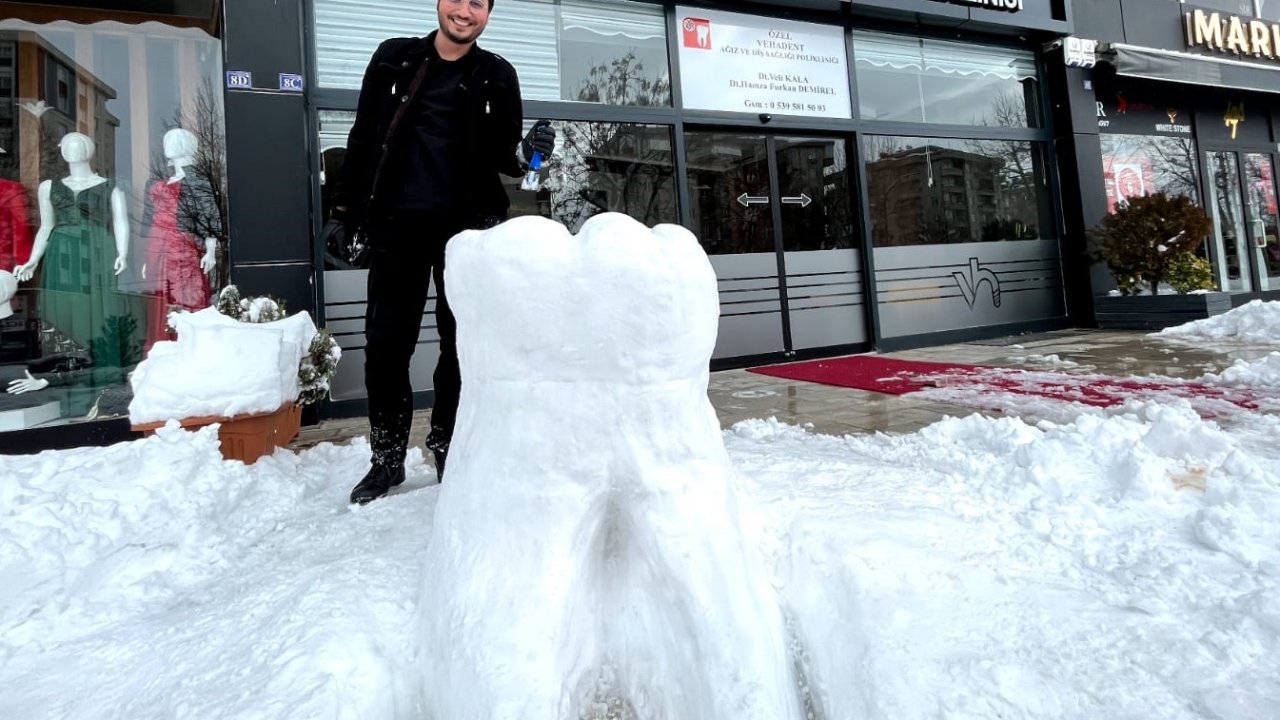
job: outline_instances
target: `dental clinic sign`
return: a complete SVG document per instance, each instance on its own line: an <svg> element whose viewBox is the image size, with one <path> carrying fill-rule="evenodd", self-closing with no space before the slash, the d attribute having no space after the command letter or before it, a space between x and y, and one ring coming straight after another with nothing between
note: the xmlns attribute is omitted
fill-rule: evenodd
<svg viewBox="0 0 1280 720"><path fill-rule="evenodd" d="M680 30L679 55L683 102L686 109L841 118L851 118L847 56L843 31L837 27L702 9L676 8Z"/></svg>

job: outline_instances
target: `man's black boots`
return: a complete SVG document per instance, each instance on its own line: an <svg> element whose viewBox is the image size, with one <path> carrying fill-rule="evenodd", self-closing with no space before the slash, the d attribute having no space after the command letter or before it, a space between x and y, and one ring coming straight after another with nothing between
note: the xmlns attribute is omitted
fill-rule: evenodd
<svg viewBox="0 0 1280 720"><path fill-rule="evenodd" d="M439 483L442 482L451 438L446 435L443 430L434 427L426 440L426 447L432 451L437 471Z"/></svg>
<svg viewBox="0 0 1280 720"><path fill-rule="evenodd" d="M402 484L405 480L405 472L402 464L395 467L374 463L369 471L353 490L350 497L350 503L364 505L387 494L391 488Z"/></svg>

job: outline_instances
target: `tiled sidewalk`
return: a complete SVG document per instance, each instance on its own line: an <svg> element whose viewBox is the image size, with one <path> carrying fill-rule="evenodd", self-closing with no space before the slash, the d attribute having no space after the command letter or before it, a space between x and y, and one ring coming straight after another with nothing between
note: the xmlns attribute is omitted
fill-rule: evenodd
<svg viewBox="0 0 1280 720"><path fill-rule="evenodd" d="M1237 359L1255 360L1280 347L1280 339L1276 346L1221 349L1175 345L1159 341L1138 332L1083 330L1061 331L933 347L885 354L900 359L988 365L1068 372L1091 372L1123 377L1150 375L1191 378L1222 370ZM810 426L815 432L838 435L869 432L913 432L946 416L965 416L978 411L971 408L916 399L910 396L896 396L757 375L742 369L712 373L708 393L724 427L745 419L774 417L786 423ZM304 430L290 447L297 449L325 442L344 442L367 433L366 418L330 420ZM430 411L420 411L415 417L411 446L420 446L424 440Z"/></svg>

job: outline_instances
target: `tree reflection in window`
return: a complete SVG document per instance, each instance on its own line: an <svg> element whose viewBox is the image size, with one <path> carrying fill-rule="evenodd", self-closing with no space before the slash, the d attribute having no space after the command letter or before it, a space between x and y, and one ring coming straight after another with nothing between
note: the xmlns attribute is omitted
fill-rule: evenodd
<svg viewBox="0 0 1280 720"><path fill-rule="evenodd" d="M541 191L535 195L518 190L518 181L507 182L513 215L539 214L558 220L575 233L587 219L603 212L621 212L649 225L678 222L672 134L670 126L590 122L556 122L556 128L560 139L556 153L550 159ZM657 79L650 78L634 53L629 53L590 69L578 90L578 100L615 105L661 106L669 104L671 82L665 73Z"/></svg>

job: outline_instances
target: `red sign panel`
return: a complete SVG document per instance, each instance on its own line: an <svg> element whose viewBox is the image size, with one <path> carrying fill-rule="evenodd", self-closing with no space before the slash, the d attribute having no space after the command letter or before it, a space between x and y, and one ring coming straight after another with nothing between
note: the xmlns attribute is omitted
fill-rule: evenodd
<svg viewBox="0 0 1280 720"><path fill-rule="evenodd" d="M688 48L712 50L711 35L711 24L709 20L689 17L684 19L682 26L683 45Z"/></svg>

